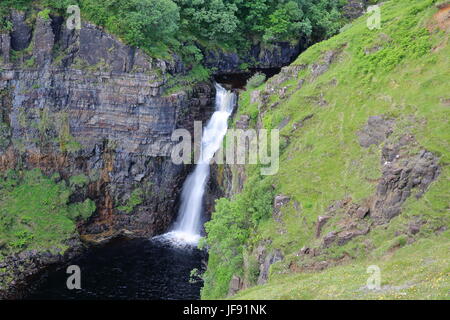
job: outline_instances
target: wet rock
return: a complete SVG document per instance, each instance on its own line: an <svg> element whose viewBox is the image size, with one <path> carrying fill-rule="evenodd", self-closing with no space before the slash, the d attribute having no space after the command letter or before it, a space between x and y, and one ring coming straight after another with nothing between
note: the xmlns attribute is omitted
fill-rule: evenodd
<svg viewBox="0 0 450 320"><path fill-rule="evenodd" d="M278 68L290 64L299 54L302 51L304 44L299 41L298 43L293 45L287 42L279 42L273 44L272 48L265 48L259 43L252 46L247 54L239 56L238 54L234 53L225 52L221 50L208 50L204 48L201 48L205 57L204 62L205 66L216 71L217 74L224 74L243 73L240 67L244 62L253 66L251 67L268 69L271 68Z"/></svg>
<svg viewBox="0 0 450 320"><path fill-rule="evenodd" d="M0 299L15 299L22 298L27 292L29 281L36 278L46 269L52 266L59 266L66 263L83 252L84 247L78 238L74 237L67 240L70 245L63 255L57 250L50 251L28 250L12 255L6 257L0 265L0 268L4 268L0 274Z"/></svg>
<svg viewBox="0 0 450 320"><path fill-rule="evenodd" d="M0 154L0 171L14 166L14 159L21 158L27 168L39 167L46 174L51 175L56 172L65 178L81 174L91 177L92 184L72 196L71 200L82 201L88 197L96 202L98 211L87 224L80 227L82 233L97 235L101 240L121 233L125 230L135 234L151 236L165 231L172 221L176 212L176 203L182 184L190 170L190 166L176 165L170 159L172 146L171 135L176 128L184 128L193 133L194 119L205 123L213 111L214 90L210 84L200 82L188 92L183 91L169 96L164 95L166 87L165 73L175 68L171 63L149 57L140 51L127 46L97 27L84 22L81 31L71 31L63 27L63 20L53 19L49 21L37 18L34 26L33 49L32 56L36 62L32 69L25 68L18 62L1 74L0 88L12 93L9 128L11 140L23 142L25 151L11 150L11 155L4 153ZM62 126L67 126L74 142L81 144L76 152L62 153L57 138ZM133 191L139 188L147 195L130 215L122 215L116 208L126 203ZM25 16L17 13L14 22L17 30L11 34L16 46L24 46L29 30L22 26ZM44 138L37 128L43 110L49 115L50 119ZM18 122L24 118L28 125L24 127ZM59 56L56 63L53 55Z"/></svg>

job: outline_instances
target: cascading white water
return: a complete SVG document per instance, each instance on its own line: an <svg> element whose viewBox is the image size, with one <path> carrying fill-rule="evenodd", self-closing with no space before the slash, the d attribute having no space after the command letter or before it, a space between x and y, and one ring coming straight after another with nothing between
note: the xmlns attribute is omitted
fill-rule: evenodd
<svg viewBox="0 0 450 320"><path fill-rule="evenodd" d="M203 132L200 154L195 171L189 175L183 186L181 198L181 204L178 219L174 226L174 230L166 236L192 244L196 244L200 238L201 226L201 217L205 187L207 183L210 171L210 162L214 155L220 148L228 128L228 120L234 108L236 101L236 95L231 91L227 90L218 84L215 84L216 90L216 96L215 111Z"/></svg>

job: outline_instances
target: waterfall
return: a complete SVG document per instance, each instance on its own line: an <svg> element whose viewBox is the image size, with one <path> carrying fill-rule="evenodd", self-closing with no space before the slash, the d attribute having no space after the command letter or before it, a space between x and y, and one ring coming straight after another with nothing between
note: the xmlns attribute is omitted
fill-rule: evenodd
<svg viewBox="0 0 450 320"><path fill-rule="evenodd" d="M200 151L200 155L195 169L188 177L183 186L181 197L181 204L177 221L174 225L173 231L168 234L171 238L175 238L192 244L196 244L200 238L201 228L202 228L201 221L203 205L203 198L210 171L210 162L214 155L220 148L228 128L228 120L232 112L236 102L236 95L231 91L227 90L218 84L215 84L216 94L215 111L212 116L203 132Z"/></svg>

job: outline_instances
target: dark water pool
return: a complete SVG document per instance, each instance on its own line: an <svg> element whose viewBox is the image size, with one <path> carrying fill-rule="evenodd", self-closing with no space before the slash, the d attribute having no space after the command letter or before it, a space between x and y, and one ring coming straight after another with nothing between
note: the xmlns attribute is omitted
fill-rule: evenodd
<svg viewBox="0 0 450 320"><path fill-rule="evenodd" d="M70 274L66 274L66 268L56 271L50 271L40 280L32 286L32 292L26 299L127 299L147 299L151 300L162 299L199 299L202 282L189 283L190 271L195 268L201 270L203 266L202 260L207 259L203 252L191 247L176 247L166 242L142 239L116 241L100 248L94 248L77 260L70 263L79 266L81 271L81 289L67 290L66 282Z"/></svg>

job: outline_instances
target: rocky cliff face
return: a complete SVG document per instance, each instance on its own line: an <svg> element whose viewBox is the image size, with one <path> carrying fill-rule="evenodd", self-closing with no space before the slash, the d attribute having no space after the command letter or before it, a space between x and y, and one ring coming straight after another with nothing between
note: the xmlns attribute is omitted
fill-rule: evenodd
<svg viewBox="0 0 450 320"><path fill-rule="evenodd" d="M88 186L79 190L74 200L79 200L88 197L96 201L97 211L92 219L80 227L86 239L100 240L123 233L150 236L165 231L176 212L176 201L182 184L190 168L173 164L170 159L172 142L170 138L174 128L192 129L194 120L207 121L212 110L214 93L211 84L202 83L195 86L191 92L182 92L166 95L168 73L184 72L177 64L150 58L141 52L125 45L95 26L85 23L80 30L68 30L62 18L56 17L46 20L39 17L33 22L24 13L12 12L11 19L14 27L12 32L1 35L0 94L2 105L2 124L0 150L0 169L19 168L29 169L38 167L48 174L57 172L64 178L83 175L89 178ZM129 201L133 194L139 195L136 201Z"/></svg>
<svg viewBox="0 0 450 320"><path fill-rule="evenodd" d="M252 66L253 68L264 69L278 68L290 64L302 51L306 49L306 41L300 40L295 45L288 42L279 42L269 47L265 47L259 43L252 46L247 54L243 55L221 51L205 51L205 65L215 71L216 74L224 75L225 74L235 74L242 73L246 66Z"/></svg>
<svg viewBox="0 0 450 320"><path fill-rule="evenodd" d="M73 198L78 202L88 197L96 201L97 211L91 220L79 226L86 240L100 241L121 234L150 236L165 231L176 214L178 196L183 182L191 168L172 164L170 158L173 143L170 138L174 128L186 128L192 132L194 120L206 122L213 110L214 89L210 83L198 83L188 92L182 91L172 94L165 94L169 88L168 78L185 73L184 65L176 58L171 62L150 58L139 50L127 46L99 28L84 22L80 30L69 30L62 17L33 17L21 12L11 12L13 31L0 35L0 91L2 123L0 133L0 170L11 168L39 168L48 174L58 173L65 179L81 175L89 178L88 186L80 189ZM214 70L215 74L241 73L241 64L256 62L259 68L279 67L291 62L302 49L300 45L280 44L266 49L257 44L243 57L233 53L215 52L205 53L205 65ZM209 187L210 193L206 200L208 211L212 210L215 198L223 195L214 178ZM213 169L213 176L219 173Z"/></svg>

